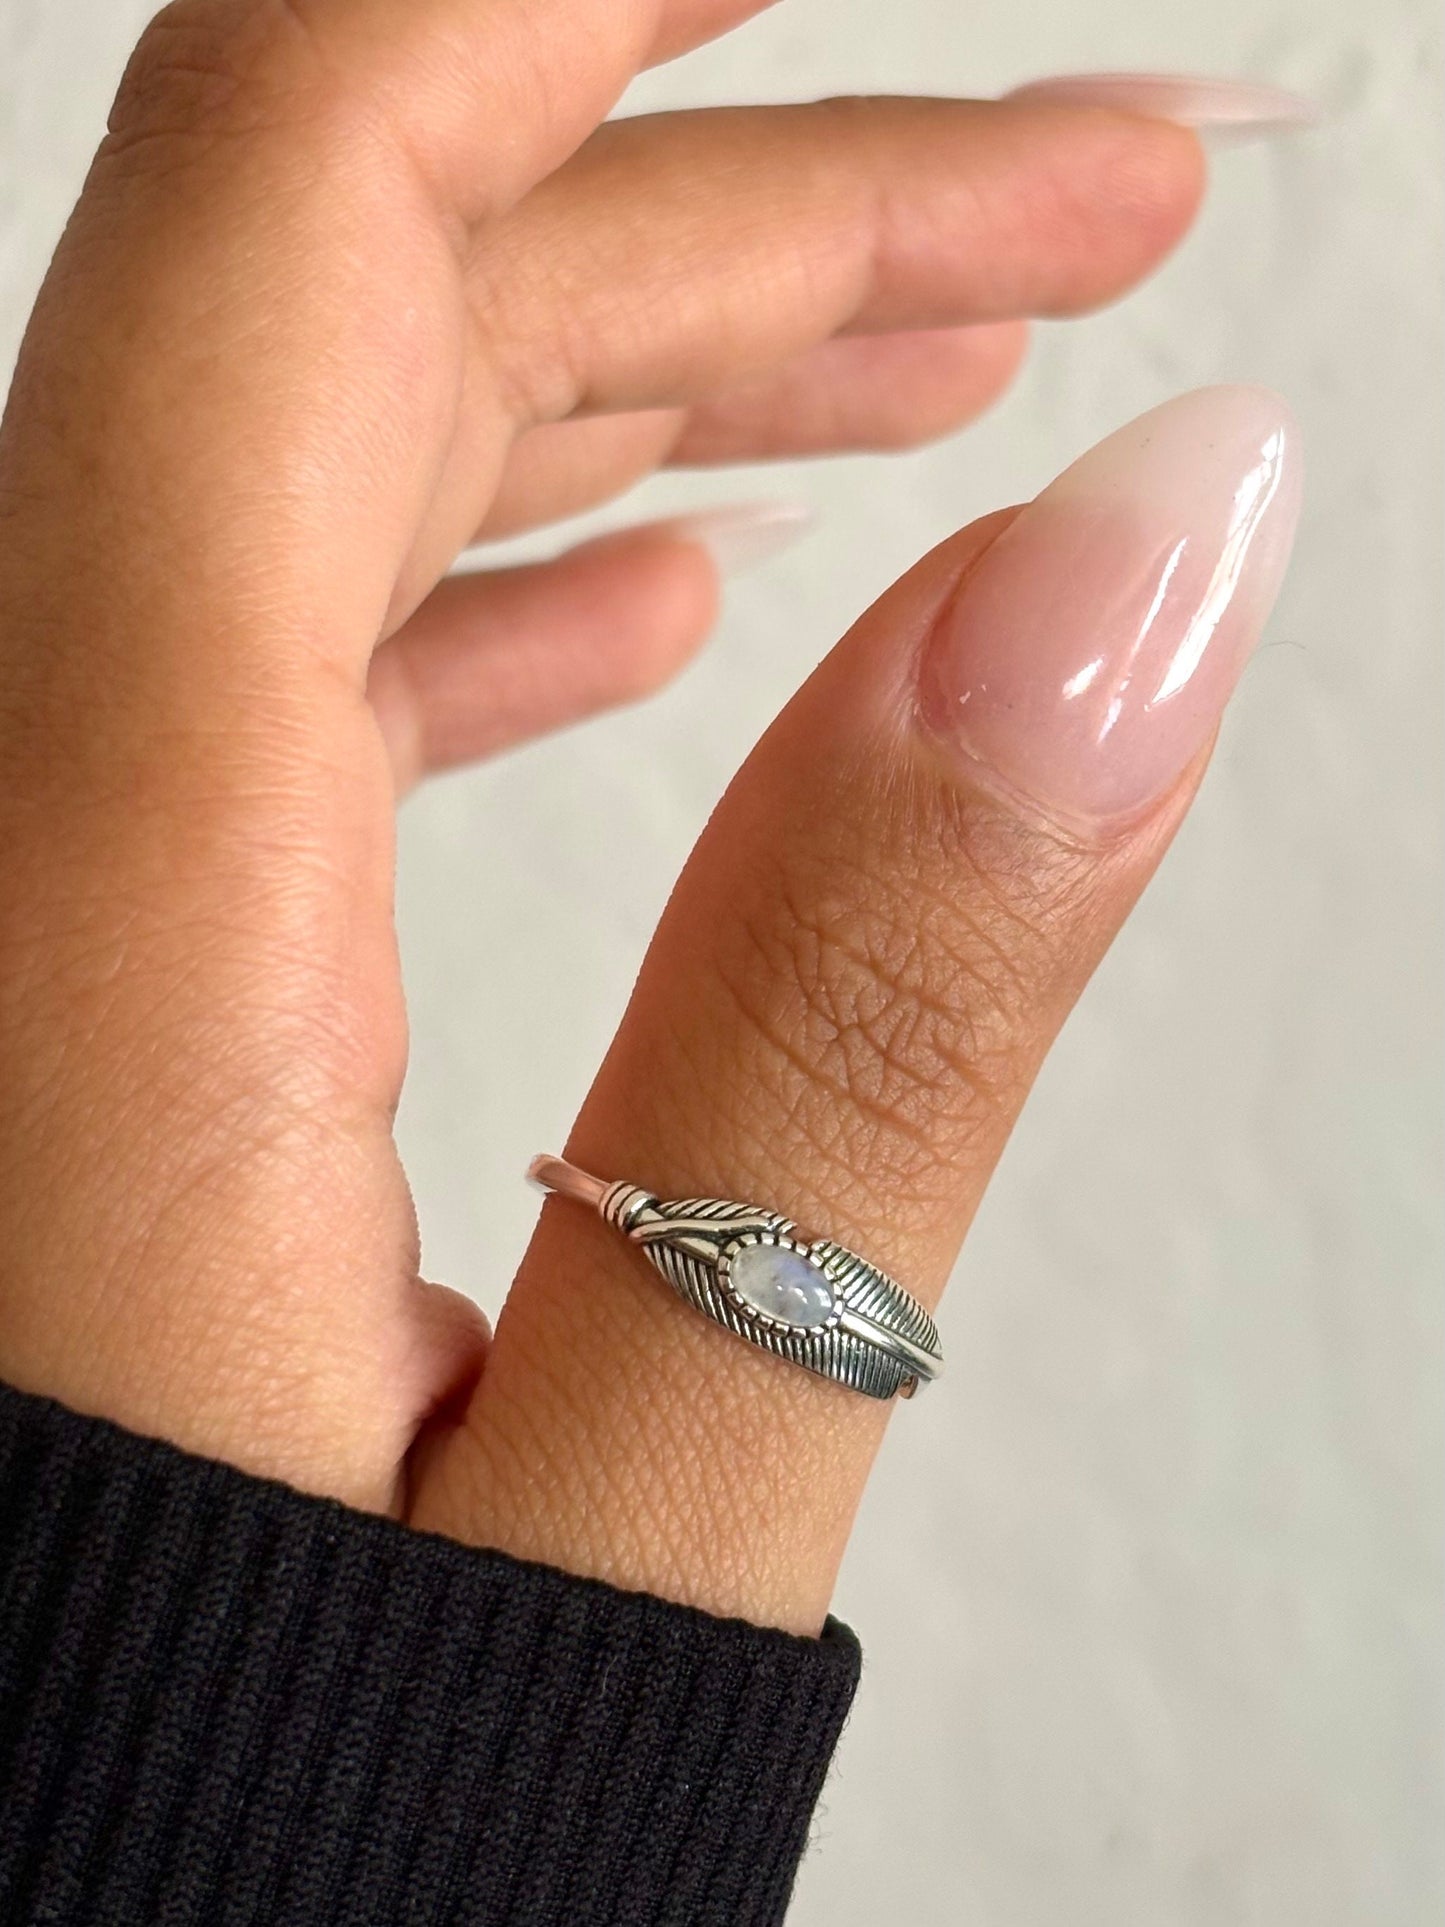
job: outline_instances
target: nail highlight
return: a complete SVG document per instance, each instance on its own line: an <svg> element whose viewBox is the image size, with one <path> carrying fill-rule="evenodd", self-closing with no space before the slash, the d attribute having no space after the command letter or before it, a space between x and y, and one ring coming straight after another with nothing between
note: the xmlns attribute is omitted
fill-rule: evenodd
<svg viewBox="0 0 1445 1927"><path fill-rule="evenodd" d="M1195 390L1144 414L1091 449L1021 511L972 567L929 641L921 667L920 706L926 726L969 760L974 778L1031 801L1060 823L1092 829L1124 825L1162 797L1205 746L1266 621L1285 571L1299 510L1302 479L1297 427L1281 398L1261 388L1230 386Z"/></svg>
<svg viewBox="0 0 1445 1927"><path fill-rule="evenodd" d="M1170 120L1192 128L1214 141L1248 141L1292 133L1319 123L1322 111L1307 98L1274 86L1190 75L1103 73L1058 76L1031 82L1011 91L1005 98L1101 107Z"/></svg>
<svg viewBox="0 0 1445 1927"><path fill-rule="evenodd" d="M730 505L680 516L656 525L660 530L706 547L721 574L730 575L757 565L788 548L809 531L815 519L813 513L805 504L787 501L765 501Z"/></svg>

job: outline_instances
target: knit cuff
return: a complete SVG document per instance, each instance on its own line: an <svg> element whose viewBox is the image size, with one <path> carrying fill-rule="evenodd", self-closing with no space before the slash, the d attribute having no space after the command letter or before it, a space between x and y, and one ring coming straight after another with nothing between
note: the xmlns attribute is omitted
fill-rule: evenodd
<svg viewBox="0 0 1445 1927"><path fill-rule="evenodd" d="M858 1680L855 1637L833 1620L816 1641L732 1621L409 1529L185 1453L0 1386L0 1916L6 1923L324 1927L563 1926L749 1927L781 1920L817 1796Z"/></svg>

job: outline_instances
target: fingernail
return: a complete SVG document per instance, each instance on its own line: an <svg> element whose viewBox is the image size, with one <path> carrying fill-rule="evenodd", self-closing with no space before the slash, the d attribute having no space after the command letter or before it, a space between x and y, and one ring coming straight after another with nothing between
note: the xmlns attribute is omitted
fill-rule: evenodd
<svg viewBox="0 0 1445 1927"><path fill-rule="evenodd" d="M790 547L807 532L815 520L812 510L802 503L778 500L729 505L673 518L656 527L681 539L698 543L709 551L720 573L729 576L756 565Z"/></svg>
<svg viewBox="0 0 1445 1927"><path fill-rule="evenodd" d="M1238 141L1267 138L1316 125L1322 117L1320 109L1306 98L1273 86L1187 75L1107 73L1059 76L1031 82L1012 91L1004 98L1101 107L1170 120L1190 127L1213 140Z"/></svg>
<svg viewBox="0 0 1445 1927"><path fill-rule="evenodd" d="M1190 392L1141 416L1088 451L1017 515L975 563L929 642L922 665L920 702L925 723L971 762L974 776L1030 800L1061 823L1091 828L1122 825L1162 797L1205 746L1266 621L1285 571L1299 510L1302 482L1298 429L1282 399L1258 387L1220 386Z"/></svg>

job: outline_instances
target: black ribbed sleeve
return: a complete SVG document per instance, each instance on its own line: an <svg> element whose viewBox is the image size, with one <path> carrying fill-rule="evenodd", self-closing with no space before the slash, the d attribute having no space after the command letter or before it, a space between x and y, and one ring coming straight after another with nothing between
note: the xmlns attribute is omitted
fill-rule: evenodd
<svg viewBox="0 0 1445 1927"><path fill-rule="evenodd" d="M395 1526L0 1387L0 1922L82 1927L439 1927L484 1922L530 1927L745 1927L781 1920L819 1789L856 1685L860 1654L851 1633L833 1622L816 1642L727 1620Z"/></svg>

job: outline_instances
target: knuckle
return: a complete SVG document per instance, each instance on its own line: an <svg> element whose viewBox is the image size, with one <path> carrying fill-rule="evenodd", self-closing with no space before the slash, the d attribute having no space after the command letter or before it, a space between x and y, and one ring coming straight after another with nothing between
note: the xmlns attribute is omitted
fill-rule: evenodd
<svg viewBox="0 0 1445 1927"><path fill-rule="evenodd" d="M781 884L757 914L743 919L721 973L728 997L761 1049L745 1052L752 1076L759 1067L774 1087L767 1114L785 1117L813 1157L822 1155L853 1173L866 1169L871 1180L917 1190L947 1155L995 1132L1013 1114L1023 1073L1020 1045L1027 1042L1042 936L1014 911L984 897L969 910L925 892L918 878L882 882L876 875L834 873L825 892Z"/></svg>
<svg viewBox="0 0 1445 1927"><path fill-rule="evenodd" d="M355 90L343 85L299 0L172 0L147 26L124 71L110 116L103 154L108 157L157 146L206 144L294 123L323 131L342 114Z"/></svg>
<svg viewBox="0 0 1445 1927"><path fill-rule="evenodd" d="M206 128L230 111L255 72L260 52L257 11L235 5L232 0L174 0L149 23L125 69L108 125L113 146L137 138Z"/></svg>

